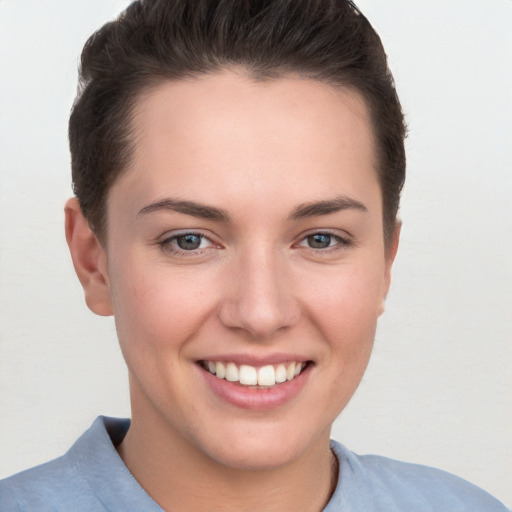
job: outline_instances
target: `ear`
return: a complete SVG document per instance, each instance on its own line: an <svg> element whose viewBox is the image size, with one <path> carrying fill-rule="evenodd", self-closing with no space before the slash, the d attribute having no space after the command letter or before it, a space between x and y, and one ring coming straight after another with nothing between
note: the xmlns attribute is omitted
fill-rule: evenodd
<svg viewBox="0 0 512 512"><path fill-rule="evenodd" d="M384 295L380 307L379 311L379 315L383 315L385 308L385 300L390 287L391 281L391 271L393 264L395 258L398 250L400 235L402 225L401 221L397 220L395 226L389 245L385 250L385 264L384 287Z"/></svg>
<svg viewBox="0 0 512 512"><path fill-rule="evenodd" d="M84 290L86 304L92 312L105 317L113 314L109 291L106 252L89 226L88 222L84 217L77 199L72 197L65 204L65 226L66 238L75 270Z"/></svg>

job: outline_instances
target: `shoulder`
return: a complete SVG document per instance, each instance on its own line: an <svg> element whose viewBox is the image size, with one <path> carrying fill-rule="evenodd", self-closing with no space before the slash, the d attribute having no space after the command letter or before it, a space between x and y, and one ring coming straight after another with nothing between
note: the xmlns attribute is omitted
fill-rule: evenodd
<svg viewBox="0 0 512 512"><path fill-rule="evenodd" d="M66 507L70 510L76 510L76 496L86 496L87 483L80 476L73 459L64 456L0 481L0 511L37 511L55 510L51 504L59 504L62 508Z"/></svg>
<svg viewBox="0 0 512 512"><path fill-rule="evenodd" d="M121 441L129 427L129 420L99 417L93 424L75 443L65 455L45 464L25 471L0 481L0 512L70 512L88 512L144 510L161 512L161 510L136 482L116 452L115 446Z"/></svg>
<svg viewBox="0 0 512 512"><path fill-rule="evenodd" d="M416 512L424 511L449 512L508 512L504 505L484 491L463 479L441 470L421 465L406 463L375 455L357 455L336 442L332 442L332 446L340 462L340 476L334 497L344 503L347 510L354 511L373 510L378 503L378 510L384 512L412 510ZM361 507L361 500L366 503ZM326 512L331 510L327 507Z"/></svg>

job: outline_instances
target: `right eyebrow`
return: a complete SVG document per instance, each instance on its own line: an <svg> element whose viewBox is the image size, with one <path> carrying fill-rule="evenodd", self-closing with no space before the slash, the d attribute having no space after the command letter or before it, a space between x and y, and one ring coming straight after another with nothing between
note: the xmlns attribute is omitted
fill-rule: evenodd
<svg viewBox="0 0 512 512"><path fill-rule="evenodd" d="M219 208L210 206L192 201L178 200L171 198L167 198L150 204L144 207L138 212L137 216L146 215L156 211L169 210L200 218L219 221L230 222L230 216L226 211Z"/></svg>

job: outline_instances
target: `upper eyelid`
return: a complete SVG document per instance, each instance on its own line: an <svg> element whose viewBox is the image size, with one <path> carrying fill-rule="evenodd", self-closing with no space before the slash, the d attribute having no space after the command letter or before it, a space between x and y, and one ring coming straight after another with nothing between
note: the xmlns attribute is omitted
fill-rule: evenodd
<svg viewBox="0 0 512 512"><path fill-rule="evenodd" d="M163 234L156 239L158 243L167 241L175 239L181 236L194 235L200 236L201 238L205 238L209 240L214 243L212 235L206 234L200 229L185 229L181 230L174 230L168 231Z"/></svg>
<svg viewBox="0 0 512 512"><path fill-rule="evenodd" d="M163 246L167 244L170 244L180 237L184 237L188 235L195 235L201 238L201 239L205 239L209 241L212 245L215 244L211 237L204 234L198 231L192 230L194 231L182 231L175 233L169 234L168 232L161 236L156 239L154 243L159 246ZM176 250L181 250L180 248Z"/></svg>
<svg viewBox="0 0 512 512"><path fill-rule="evenodd" d="M340 239L347 240L351 240L354 238L351 234L344 230L328 228L324 229L320 229L316 228L317 229L312 229L304 232L300 234L297 238L298 242L310 236L317 234L323 234L332 236Z"/></svg>
<svg viewBox="0 0 512 512"><path fill-rule="evenodd" d="M346 237L345 237L331 233L325 232L320 232L316 233L313 233L305 236L300 239L299 239L298 243L302 243L303 242L310 237L313 236L317 234L326 235L330 237L336 241L342 244L344 243L348 243L350 240Z"/></svg>

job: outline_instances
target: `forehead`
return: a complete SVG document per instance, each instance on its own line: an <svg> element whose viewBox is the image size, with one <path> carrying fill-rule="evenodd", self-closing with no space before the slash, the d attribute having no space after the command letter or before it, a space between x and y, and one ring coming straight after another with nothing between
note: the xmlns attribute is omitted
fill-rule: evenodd
<svg viewBox="0 0 512 512"><path fill-rule="evenodd" d="M227 197L249 198L259 195L269 201L282 197L284 191L298 202L311 200L316 197L305 197L305 184L309 186L310 196L326 196L331 188L345 181L341 194L356 196L368 185L367 181L377 182L373 137L366 105L358 93L324 84L314 80L290 77L258 82L238 72L224 71L219 73L191 79L163 83L145 92L139 99L134 112L133 124L135 151L131 166L120 180L146 199L153 200L164 194L192 196L197 200L208 200L217 193L219 201Z"/></svg>

